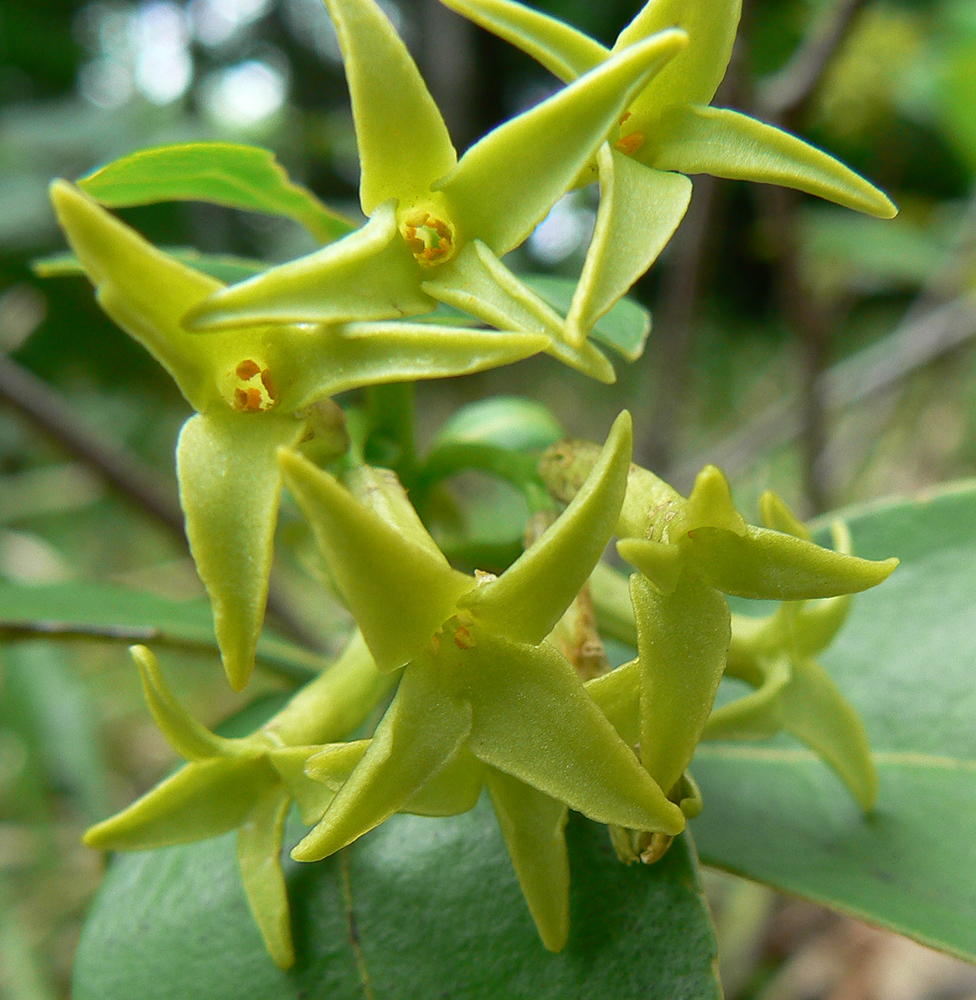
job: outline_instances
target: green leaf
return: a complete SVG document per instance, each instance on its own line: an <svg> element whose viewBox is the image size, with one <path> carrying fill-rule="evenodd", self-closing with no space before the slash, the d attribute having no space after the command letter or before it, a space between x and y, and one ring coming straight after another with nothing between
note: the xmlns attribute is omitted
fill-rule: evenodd
<svg viewBox="0 0 976 1000"><path fill-rule="evenodd" d="M272 152L259 147L223 142L199 142L144 149L115 161L80 179L78 185L102 204L113 207L124 207L166 201L204 201L240 209L286 216L302 224L323 243L331 242L354 229L354 224L330 209L309 190L291 181Z"/></svg>
<svg viewBox="0 0 976 1000"><path fill-rule="evenodd" d="M845 514L858 554L875 558L897 554L903 563L888 582L854 599L850 620L820 661L863 719L879 773L879 791L876 811L866 819L832 772L810 752L785 739L751 745L712 742L701 747L692 768L704 794L705 810L692 827L706 861L880 924L971 961L976 961L976 871L972 863L972 845L976 836L976 689L973 676L976 647L976 484L970 482L933 496L868 507Z"/></svg>
<svg viewBox="0 0 976 1000"><path fill-rule="evenodd" d="M388 1000L445 995L472 1000L518 997L549 1000L583 997L629 1000L636 996L666 996L671 1000L718 1000L721 991L714 977L715 943L688 839L679 838L658 865L627 867L617 862L604 829L574 816L568 828L571 876L571 922L568 948L550 955L540 943L486 797L472 813L446 819L398 816L335 857L310 866L285 861L298 961L288 974L279 971L267 955L247 907L237 870L234 837L116 858L92 910L77 955L73 996L78 1000L186 1000L206 986L207 1000L328 1000L369 995Z"/></svg>
<svg viewBox="0 0 976 1000"><path fill-rule="evenodd" d="M26 586L0 582L0 636L92 638L127 643L150 643L155 648L167 646L216 652L217 646L209 603L204 600L177 601L152 594L88 581L43 586ZM258 661L288 676L305 681L323 668L324 660L266 631L258 643Z"/></svg>
<svg viewBox="0 0 976 1000"><path fill-rule="evenodd" d="M263 261L240 257L229 254L207 254L188 247L159 248L169 256L188 266L227 284L239 282L263 272L273 265ZM86 273L81 262L73 253L65 252L50 255L33 260L31 267L40 278L82 275Z"/></svg>
<svg viewBox="0 0 976 1000"><path fill-rule="evenodd" d="M612 309L597 321L591 333L592 338L612 348L630 361L635 361L642 355L651 326L651 318L647 309L634 300L622 297ZM564 314L569 310L577 283L570 279L547 275L519 275L522 281L536 292L553 307Z"/></svg>

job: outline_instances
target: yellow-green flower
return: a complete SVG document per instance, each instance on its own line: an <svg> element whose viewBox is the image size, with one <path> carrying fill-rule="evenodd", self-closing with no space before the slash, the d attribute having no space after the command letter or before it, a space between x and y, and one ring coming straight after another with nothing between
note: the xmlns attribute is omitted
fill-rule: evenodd
<svg viewBox="0 0 976 1000"><path fill-rule="evenodd" d="M230 684L240 690L249 678L264 614L282 480L275 449L298 444L311 431L314 402L357 386L468 373L521 359L548 347L546 336L394 322L355 323L337 327L302 325L251 327L204 336L188 333L180 323L185 313L224 287L220 282L188 267L154 247L71 184L57 180L51 192L57 216L80 262L96 287L101 307L165 367L197 414L184 424L177 448L177 471L190 548L212 602L218 641Z"/></svg>
<svg viewBox="0 0 976 1000"><path fill-rule="evenodd" d="M566 344L563 319L503 265L499 258L524 241L585 166L631 100L688 42L685 33L668 27L623 51L554 96L489 133L458 160L446 126L409 53L374 0L327 0L344 56L361 165L360 199L369 221L363 228L320 250L220 292L193 309L187 320L196 329L214 329L251 323L383 319L429 312L441 301L457 307L498 328L542 333L553 338L548 351L563 361L608 383L614 379L609 361L590 344Z"/></svg>
<svg viewBox="0 0 976 1000"><path fill-rule="evenodd" d="M330 476L293 453L283 452L286 483L310 522L339 593L352 612L381 671L405 667L396 696L367 747L353 744L331 748L309 763L310 773L326 781L349 773L320 822L293 851L298 860L314 860L331 855L400 810L417 807L415 796L430 793L444 812L472 807L483 780L491 790L522 887L548 947L560 947L565 940L567 878L561 832L567 805L600 822L674 835L684 827L683 812L667 799L586 692L569 662L544 640L591 573L616 523L627 477L631 437L629 417L619 418L587 481L558 521L500 577L468 576L451 569L424 528L402 505L393 509L382 491L372 507L365 506Z"/></svg>
<svg viewBox="0 0 976 1000"><path fill-rule="evenodd" d="M308 826L320 820L333 793L304 775L305 760L321 748L315 745L333 740L359 725L395 678L377 671L361 638L356 634L339 660L299 692L290 703L256 732L245 738L227 739L210 732L185 711L165 685L155 656L143 646L132 647L149 707L166 740L189 762L129 807L88 830L84 840L89 846L114 850L146 850L212 838L236 829L240 870L249 904L273 960L284 969L294 962L286 887L280 860L285 819L292 801L297 802Z"/></svg>
<svg viewBox="0 0 976 1000"><path fill-rule="evenodd" d="M441 0L447 6L527 52L563 81L571 81L636 43L669 27L687 30L690 44L664 67L629 104L616 132L597 157L602 198L593 241L566 321L569 343L582 344L592 327L658 256L684 215L692 188L686 174L704 174L785 185L885 219L895 216L896 209L884 194L833 158L791 134L735 111L709 106L728 66L741 10L741 0L650 0L620 34L611 50L563 22L511 0Z"/></svg>

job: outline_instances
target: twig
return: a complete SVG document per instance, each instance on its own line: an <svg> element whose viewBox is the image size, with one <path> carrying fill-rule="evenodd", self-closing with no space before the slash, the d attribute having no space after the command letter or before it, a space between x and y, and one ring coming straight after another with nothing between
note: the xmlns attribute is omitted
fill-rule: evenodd
<svg viewBox="0 0 976 1000"><path fill-rule="evenodd" d="M824 401L826 413L833 414L896 384L902 378L952 350L976 334L976 295L966 294L946 304L939 305L920 317L904 322L880 342L833 367L819 377L817 388ZM757 455L786 443L802 431L798 397L792 394L766 408L744 426L698 456L674 468L669 475L679 486L691 482L703 464L712 462L720 466L731 476L741 474L753 464Z"/></svg>
<svg viewBox="0 0 976 1000"><path fill-rule="evenodd" d="M166 479L136 460L87 426L63 397L31 372L9 358L0 357L0 396L70 453L80 458L119 491L185 540L184 518L172 486ZM318 642L295 617L272 581L268 599L268 609L278 625L295 640L311 648L318 648Z"/></svg>

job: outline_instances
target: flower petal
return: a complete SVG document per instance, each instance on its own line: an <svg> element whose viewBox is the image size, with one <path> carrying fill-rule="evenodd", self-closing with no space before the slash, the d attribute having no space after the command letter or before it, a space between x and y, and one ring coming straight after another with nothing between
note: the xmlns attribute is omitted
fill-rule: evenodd
<svg viewBox="0 0 976 1000"><path fill-rule="evenodd" d="M559 952L566 946L569 930L569 862L564 830L569 815L566 805L540 792L528 785L500 771L488 769L486 779L496 816L524 896L543 943L550 952Z"/></svg>
<svg viewBox="0 0 976 1000"><path fill-rule="evenodd" d="M580 491L555 523L513 564L497 579L474 589L459 601L459 605L469 608L484 626L515 641L537 644L549 633L589 577L612 534L624 495L631 454L632 430L630 415L625 410L614 423L600 457Z"/></svg>
<svg viewBox="0 0 976 1000"><path fill-rule="evenodd" d="M364 213L369 217L377 206L390 199L398 199L402 208L427 194L432 183L454 167L457 157L442 117L404 43L374 0L325 0L335 25L343 56L352 105L361 167L360 197Z"/></svg>
<svg viewBox="0 0 976 1000"><path fill-rule="evenodd" d="M879 189L832 157L796 136L735 111L700 106L670 109L662 118L660 126L661 145L649 144L636 152L637 158L659 169L784 185L882 219L890 219L898 213L896 207Z"/></svg>
<svg viewBox="0 0 976 1000"><path fill-rule="evenodd" d="M254 277L223 289L185 314L184 323L193 330L215 330L268 323L317 322L332 324L355 320L398 318L431 311L436 304L420 290L421 270L405 242L399 237L394 204L390 201L378 208L367 224L350 235L311 254L270 269Z"/></svg>
<svg viewBox="0 0 976 1000"><path fill-rule="evenodd" d="M336 796L322 820L297 846L291 854L296 860L309 861L320 860L354 841L404 807L413 795L457 757L471 728L471 708L445 694L429 661L414 664L405 672L395 699L381 721L364 756Z"/></svg>
<svg viewBox="0 0 976 1000"><path fill-rule="evenodd" d="M185 397L199 411L219 398L212 376L215 345L191 336L180 326L185 311L223 287L221 283L186 266L160 251L72 185L60 180L51 185L51 197L60 225L97 290L99 303L108 315L155 357L174 379Z"/></svg>
<svg viewBox="0 0 976 1000"><path fill-rule="evenodd" d="M189 761L203 761L226 753L232 742L215 735L189 714L176 699L164 681L155 655L145 646L135 645L129 649L138 668L146 701L157 725L169 743L178 753Z"/></svg>
<svg viewBox="0 0 976 1000"><path fill-rule="evenodd" d="M525 52L565 83L572 81L607 59L611 53L598 42L562 21L511 0L441 0L444 5Z"/></svg>
<svg viewBox="0 0 976 1000"><path fill-rule="evenodd" d="M247 817L255 800L269 788L281 782L265 758L219 757L184 766L126 809L89 829L83 838L88 846L114 850L147 850L206 839L221 835L239 826Z"/></svg>
<svg viewBox="0 0 976 1000"><path fill-rule="evenodd" d="M631 576L631 593L637 625L641 683L640 706L640 752L643 765L665 792L670 792L690 762L712 708L725 665L730 638L730 612L725 597L692 572L684 572L671 595L659 594L639 573Z"/></svg>
<svg viewBox="0 0 976 1000"><path fill-rule="evenodd" d="M691 42L642 92L631 107L634 120L649 118L670 105L684 103L709 104L726 72L731 56L741 12L741 0L650 0L618 37L612 52L617 52L657 32L674 27L686 30Z"/></svg>
<svg viewBox="0 0 976 1000"><path fill-rule="evenodd" d="M466 245L455 259L438 269L423 285L424 291L438 300L469 313L500 329L526 332L551 338L545 351L559 360L606 384L611 384L615 379L613 367L603 354L590 343L576 348L565 341L566 331L564 320L552 307L513 274L483 242L475 240Z"/></svg>
<svg viewBox="0 0 976 1000"><path fill-rule="evenodd" d="M482 239L499 257L524 241L579 175L642 86L687 44L687 35L670 29L619 53L530 110L496 128L464 154L455 170L436 185L448 201L451 217L463 239Z"/></svg>
<svg viewBox="0 0 976 1000"><path fill-rule="evenodd" d="M274 413L239 413L223 407L207 414L194 416L184 425L177 446L177 471L191 552L213 606L216 633L229 683L238 691L245 686L253 668L256 645L263 622L272 557L273 539L281 492L281 475L275 454L278 447L297 443L305 426L291 416Z"/></svg>
<svg viewBox="0 0 976 1000"><path fill-rule="evenodd" d="M452 569L442 555L412 541L355 498L333 478L296 453L282 451L281 460L288 488L312 525L319 545L338 590L357 622L380 670L393 670L415 657L426 647L436 629L452 615L458 597L476 584L473 579Z"/></svg>
<svg viewBox="0 0 976 1000"><path fill-rule="evenodd" d="M716 709L708 719L702 740L758 739L770 737L782 731L784 727L783 701L782 694L792 677L792 667L787 657L780 656L762 665L765 672L761 685L755 690ZM732 670L728 670L729 676L735 676Z"/></svg>
<svg viewBox="0 0 976 1000"><path fill-rule="evenodd" d="M682 175L648 168L604 144L598 155L600 179L600 202L593 236L566 321L568 341L577 346L582 344L598 320L610 310L657 258L684 216L691 196L691 182Z"/></svg>
<svg viewBox="0 0 976 1000"><path fill-rule="evenodd" d="M279 787L266 790L259 798L248 817L239 829L237 843L238 860L245 891L251 912L273 961L280 969L288 969L294 964L295 958L286 885L280 857L285 822L291 800L287 792Z"/></svg>
<svg viewBox="0 0 976 1000"><path fill-rule="evenodd" d="M567 660L547 643L537 646L513 643L472 626L473 645L467 652L458 696L471 700L473 719L468 746L478 758L599 822L675 834L683 830L684 818L679 808L668 800L587 693Z"/></svg>

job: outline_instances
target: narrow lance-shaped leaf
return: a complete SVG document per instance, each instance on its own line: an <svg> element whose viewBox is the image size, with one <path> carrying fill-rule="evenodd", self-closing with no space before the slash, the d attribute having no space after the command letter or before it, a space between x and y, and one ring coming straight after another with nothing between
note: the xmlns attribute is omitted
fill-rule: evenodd
<svg viewBox="0 0 976 1000"><path fill-rule="evenodd" d="M329 208L306 188L291 181L273 153L260 147L224 142L195 142L144 149L116 160L79 179L77 185L102 204L111 207L124 207L166 201L203 201L235 208L287 216L302 224L322 243L330 242L355 229L354 224Z"/></svg>
<svg viewBox="0 0 976 1000"><path fill-rule="evenodd" d="M470 592L459 602L470 609L484 625L517 641L539 643L548 633L585 582L607 543L616 523L626 487L632 444L631 416L625 410L614 423L600 457L582 488L556 523L515 562L501 577Z"/></svg>
<svg viewBox="0 0 976 1000"><path fill-rule="evenodd" d="M390 199L398 199L404 208L428 193L431 184L455 167L456 155L444 121L405 46L377 4L371 0L325 0L338 34L349 86L362 171L360 194L364 214L371 215L376 207Z"/></svg>
<svg viewBox="0 0 976 1000"><path fill-rule="evenodd" d="M274 457L278 447L296 444L305 429L292 415L238 413L228 409L195 416L185 424L176 447L181 503L186 514L187 534L194 560L213 603L215 628L229 682L238 691L246 685L252 670L257 643L263 622L281 487L281 474Z"/></svg>

